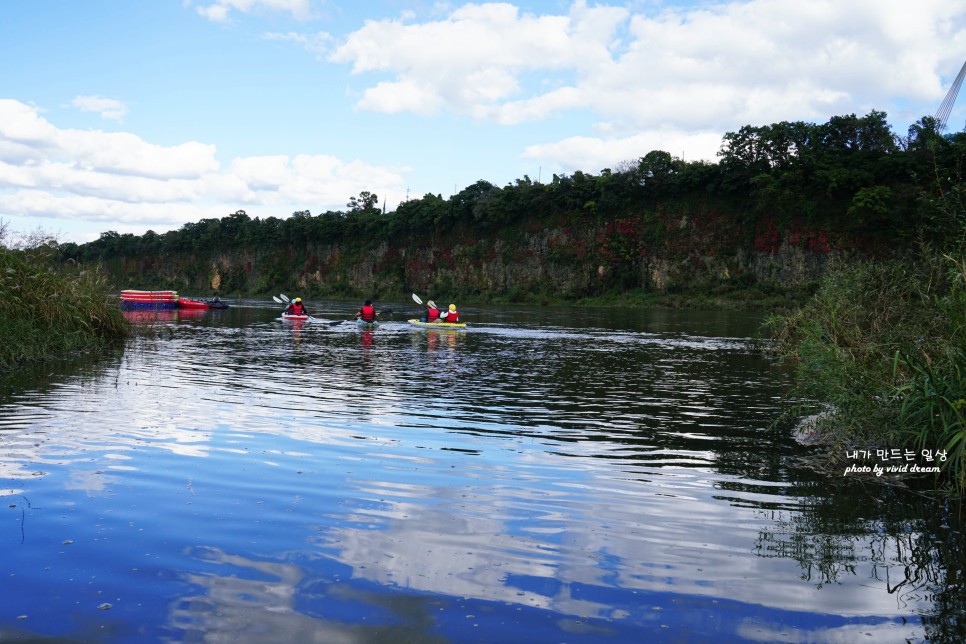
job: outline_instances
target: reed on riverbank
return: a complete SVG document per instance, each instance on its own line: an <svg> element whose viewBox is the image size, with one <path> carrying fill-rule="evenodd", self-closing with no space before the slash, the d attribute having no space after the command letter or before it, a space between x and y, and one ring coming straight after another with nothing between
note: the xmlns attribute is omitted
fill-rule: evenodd
<svg viewBox="0 0 966 644"><path fill-rule="evenodd" d="M56 248L42 244L34 248L15 250L0 247L0 370L8 370L21 364L65 357L72 353L100 346L128 335L129 327L116 302L110 301L106 276L100 270L83 268L71 263L60 265Z"/></svg>
<svg viewBox="0 0 966 644"><path fill-rule="evenodd" d="M935 463L942 469L938 486L948 486L955 495L966 492L966 282L966 257L961 244L956 252L938 253L926 249L917 258L834 267L824 278L816 295L802 308L791 313L771 316L765 324L777 341L778 354L795 364L797 375L793 398L816 402L827 410L815 420L833 459L843 457L848 448L906 448L945 454L946 460Z"/></svg>

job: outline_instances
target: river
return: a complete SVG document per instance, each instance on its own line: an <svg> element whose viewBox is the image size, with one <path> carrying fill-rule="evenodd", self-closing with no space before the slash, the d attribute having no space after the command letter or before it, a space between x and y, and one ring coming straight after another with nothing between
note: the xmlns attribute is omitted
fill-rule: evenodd
<svg viewBox="0 0 966 644"><path fill-rule="evenodd" d="M466 331L426 331L405 324L414 304L388 303L395 311L375 330L344 321L354 310L349 302L307 301L317 319L302 324L282 321L272 300L236 300L228 310L133 315L141 333L113 351L4 377L0 391L0 492L2 496L0 640L283 642L855 642L954 641L964 620L962 519L950 507L870 474L831 476L814 471L787 423L773 427L792 375L757 349L757 316L730 312L461 306Z"/></svg>

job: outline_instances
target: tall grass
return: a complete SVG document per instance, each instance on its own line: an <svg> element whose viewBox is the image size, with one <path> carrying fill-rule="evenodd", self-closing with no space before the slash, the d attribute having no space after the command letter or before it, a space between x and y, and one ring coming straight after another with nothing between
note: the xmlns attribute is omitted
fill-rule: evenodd
<svg viewBox="0 0 966 644"><path fill-rule="evenodd" d="M944 258L947 262L949 290L945 295L934 299L934 305L949 322L948 341L914 353L896 352L894 370L898 383L897 394L900 401L899 424L901 435L920 449L941 449L946 453L949 482L959 493L966 491L966 257L946 254Z"/></svg>
<svg viewBox="0 0 966 644"><path fill-rule="evenodd" d="M44 244L33 248L16 250L0 247L0 370L7 370L24 363L49 360L94 347L128 335L129 327L116 303L110 300L105 276L98 270L87 270L73 264L59 265L55 248Z"/></svg>
<svg viewBox="0 0 966 644"><path fill-rule="evenodd" d="M946 460L937 461L942 471L938 485L961 497L966 491L966 259L966 160L964 156L954 177L938 170L921 195L922 233L933 245L922 242L915 256L889 261L864 263L832 269L823 279L818 293L804 308L790 315L771 317L766 324L777 339L779 353L796 364L798 383L792 396L826 406L828 413L820 415L819 429L833 446L884 447L915 447L918 453L944 451Z"/></svg>
<svg viewBox="0 0 966 644"><path fill-rule="evenodd" d="M795 364L797 375L793 398L801 402L797 413L808 413L808 404L818 404L830 412L822 415L820 428L834 453L841 454L846 446L875 447L910 447L947 450L947 461L938 464L943 468L943 478L959 495L966 490L966 425L962 422L966 404L966 290L963 273L966 262L962 250L940 256L926 248L915 258L860 263L832 268L823 279L816 295L802 308L790 314L770 316L765 326L776 339L779 355Z"/></svg>

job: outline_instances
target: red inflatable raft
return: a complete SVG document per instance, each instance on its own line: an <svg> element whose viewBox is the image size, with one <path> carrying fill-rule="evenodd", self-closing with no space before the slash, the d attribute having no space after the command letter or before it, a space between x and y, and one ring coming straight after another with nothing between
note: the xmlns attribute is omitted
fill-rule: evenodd
<svg viewBox="0 0 966 644"><path fill-rule="evenodd" d="M125 310L156 309L176 309L178 306L178 295L176 291L154 291L132 290L122 290L120 294L121 308Z"/></svg>
<svg viewBox="0 0 966 644"><path fill-rule="evenodd" d="M188 309L225 309L229 306L219 300L215 301L201 300L186 298L178 298L178 304L179 308Z"/></svg>

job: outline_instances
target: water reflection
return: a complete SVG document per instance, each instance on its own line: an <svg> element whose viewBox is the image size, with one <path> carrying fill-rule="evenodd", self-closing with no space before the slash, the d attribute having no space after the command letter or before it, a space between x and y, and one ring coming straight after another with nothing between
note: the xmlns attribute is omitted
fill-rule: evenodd
<svg viewBox="0 0 966 644"><path fill-rule="evenodd" d="M188 573L184 579L201 592L180 599L171 607L170 626L187 640L263 642L385 642L389 638L395 642L444 642L449 640L430 633L433 624L431 601L425 597L408 596L389 598L374 592L367 592L336 580L306 579L306 572L298 565L256 560L226 553L217 548L197 548L190 554L203 563L215 564L219 573ZM367 625L356 619L346 619L346 614L336 608L349 608L349 614L360 612L360 603L368 612L385 612L391 628L378 624ZM302 605L308 600L321 614L307 613Z"/></svg>
<svg viewBox="0 0 966 644"><path fill-rule="evenodd" d="M815 494L808 499L809 512L770 511L767 516L772 522L769 529L761 532L754 551L759 557L788 559L798 563L801 579L819 589L849 585L859 580L889 596L899 610L922 611L926 640L936 642L957 642L966 637L966 628L960 618L966 614L966 596L961 591L960 576L966 564L966 541L963 537L963 516L961 506L938 498L929 499L889 485L869 487L861 482L844 479L824 483L825 493L821 493L817 484L813 486ZM932 610L922 610L921 606L935 603ZM828 495L830 487L837 493Z"/></svg>
<svg viewBox="0 0 966 644"><path fill-rule="evenodd" d="M79 632L69 615L94 609L111 596L110 618L162 639L217 637L255 641L275 635L291 641L432 641L619 641L719 639L826 641L867 634L886 641L951 630L962 606L947 589L962 571L961 529L931 527L921 496L837 488L799 464L796 445L782 432L768 431L788 374L753 351L750 324L716 314L708 320L679 313L574 312L573 319L553 311L527 312L516 325L505 309L461 332L422 330L389 320L373 330L325 321L291 325L269 304L240 302L215 315L146 320L157 327L96 364L7 386L0 398L0 472L9 506L7 541L21 549L5 565L22 585L3 592L0 625L10 625L23 613L46 634ZM353 314L349 305L325 311L335 321ZM950 546L929 545L938 534Z"/></svg>

